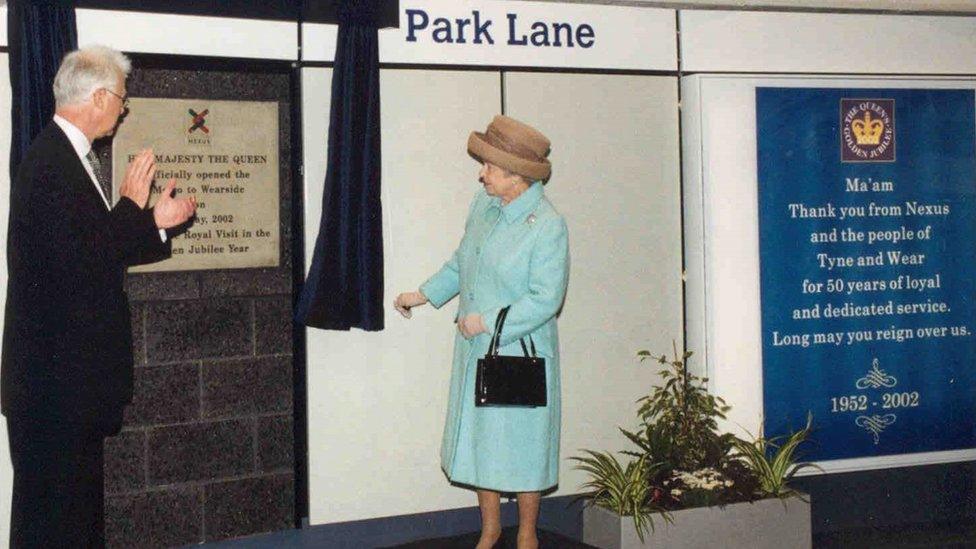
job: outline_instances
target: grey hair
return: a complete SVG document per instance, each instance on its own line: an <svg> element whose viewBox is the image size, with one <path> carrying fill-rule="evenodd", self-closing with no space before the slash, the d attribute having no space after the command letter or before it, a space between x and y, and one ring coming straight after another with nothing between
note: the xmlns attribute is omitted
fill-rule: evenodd
<svg viewBox="0 0 976 549"><path fill-rule="evenodd" d="M123 53L105 46L91 45L68 53L62 61L54 80L53 91L57 108L83 103L99 88L105 88L113 91L119 79L125 80L131 69L131 62Z"/></svg>
<svg viewBox="0 0 976 549"><path fill-rule="evenodd" d="M531 179L520 174L515 173L508 169L500 166L496 166L501 169L506 177L517 177L524 183L530 187L533 183Z"/></svg>

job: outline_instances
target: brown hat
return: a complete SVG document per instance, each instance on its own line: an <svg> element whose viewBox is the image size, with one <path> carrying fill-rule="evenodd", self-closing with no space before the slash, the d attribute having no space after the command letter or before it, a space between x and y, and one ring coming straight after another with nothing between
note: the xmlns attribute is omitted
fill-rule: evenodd
<svg viewBox="0 0 976 549"><path fill-rule="evenodd" d="M472 132L469 137L467 147L469 154L481 162L489 162L532 180L546 180L551 172L551 164L547 158L550 148L550 141L536 129L515 119L502 115L497 115L488 126L485 132Z"/></svg>

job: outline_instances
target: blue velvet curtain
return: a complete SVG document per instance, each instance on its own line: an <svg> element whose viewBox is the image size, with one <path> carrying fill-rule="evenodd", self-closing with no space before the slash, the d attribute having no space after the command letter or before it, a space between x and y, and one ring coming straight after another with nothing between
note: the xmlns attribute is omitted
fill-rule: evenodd
<svg viewBox="0 0 976 549"><path fill-rule="evenodd" d="M62 59L66 53L77 48L77 32L74 7L69 1L9 0L8 5L9 72L12 89L12 136L9 165L12 179L16 176L16 171L23 155L36 135L50 122L55 110L52 88L54 77Z"/></svg>
<svg viewBox="0 0 976 549"><path fill-rule="evenodd" d="M308 326L336 330L355 328L371 331L383 330L383 257L380 188L380 125L377 15L379 2L375 0L345 0L339 4L339 32L333 73L328 158L322 217L310 269L296 308L296 319Z"/></svg>

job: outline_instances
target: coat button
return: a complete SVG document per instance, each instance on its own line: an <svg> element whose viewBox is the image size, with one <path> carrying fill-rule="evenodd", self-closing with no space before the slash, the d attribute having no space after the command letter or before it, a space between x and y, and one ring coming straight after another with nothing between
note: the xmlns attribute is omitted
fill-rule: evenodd
<svg viewBox="0 0 976 549"><path fill-rule="evenodd" d="M473 292L469 292L468 294L468 298L470 299L474 299L474 294Z"/></svg>

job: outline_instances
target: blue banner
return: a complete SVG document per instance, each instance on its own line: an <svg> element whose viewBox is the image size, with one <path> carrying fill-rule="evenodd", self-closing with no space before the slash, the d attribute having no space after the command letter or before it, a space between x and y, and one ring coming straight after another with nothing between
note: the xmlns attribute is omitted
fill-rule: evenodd
<svg viewBox="0 0 976 549"><path fill-rule="evenodd" d="M767 435L774 436L802 428L809 412L814 417L814 443L804 457L814 461L976 448L976 339L976 305L976 219L973 202L976 189L976 117L973 90L900 89L757 88L757 113L763 360L764 421Z"/></svg>

